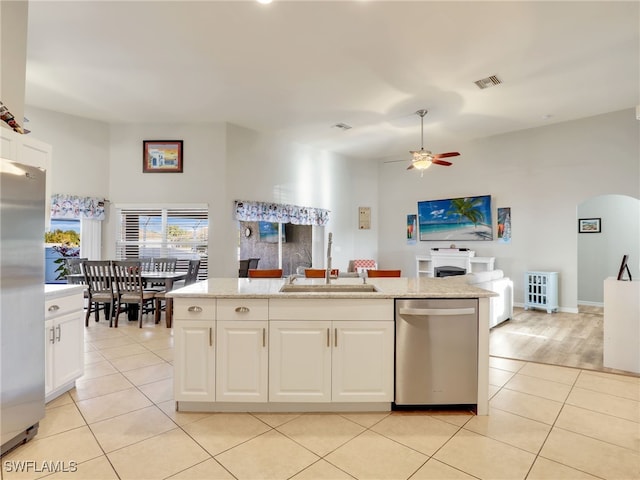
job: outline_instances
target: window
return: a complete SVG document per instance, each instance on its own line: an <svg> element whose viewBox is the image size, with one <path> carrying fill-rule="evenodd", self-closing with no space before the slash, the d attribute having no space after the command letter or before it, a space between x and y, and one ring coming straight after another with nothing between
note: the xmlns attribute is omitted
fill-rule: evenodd
<svg viewBox="0 0 640 480"><path fill-rule="evenodd" d="M177 271L186 271L189 259L201 259L198 279L204 279L208 278L208 210L207 206L167 207L128 206L117 208L119 217L116 246L116 259L148 257L152 258L169 257L178 257Z"/></svg>

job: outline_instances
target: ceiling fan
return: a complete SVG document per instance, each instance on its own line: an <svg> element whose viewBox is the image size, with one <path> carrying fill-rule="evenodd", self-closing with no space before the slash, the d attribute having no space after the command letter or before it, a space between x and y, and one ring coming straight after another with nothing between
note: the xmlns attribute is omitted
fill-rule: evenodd
<svg viewBox="0 0 640 480"><path fill-rule="evenodd" d="M451 152L434 154L430 151L424 149L423 142L424 133L423 120L428 111L425 109L421 109L416 112L417 115L421 117L421 150L411 151L412 157L411 165L406 169L416 169L422 171L428 168L433 164L445 166L449 166L453 163L441 159L450 157L459 156L460 152Z"/></svg>

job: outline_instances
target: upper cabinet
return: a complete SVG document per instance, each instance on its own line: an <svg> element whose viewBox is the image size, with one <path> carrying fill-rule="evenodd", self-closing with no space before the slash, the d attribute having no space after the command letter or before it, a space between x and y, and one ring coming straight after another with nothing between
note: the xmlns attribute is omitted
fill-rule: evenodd
<svg viewBox="0 0 640 480"><path fill-rule="evenodd" d="M6 128L0 128L0 157L28 165L38 167L46 170L50 170L51 164L51 154L52 150L51 146L27 135L22 135Z"/></svg>
<svg viewBox="0 0 640 480"><path fill-rule="evenodd" d="M4 127L0 127L0 158L11 160L23 164L43 169L47 172L45 181L46 189L46 222L49 223L50 205L50 200L52 192L52 177L51 173L52 159L52 146L47 144L27 135L22 135Z"/></svg>

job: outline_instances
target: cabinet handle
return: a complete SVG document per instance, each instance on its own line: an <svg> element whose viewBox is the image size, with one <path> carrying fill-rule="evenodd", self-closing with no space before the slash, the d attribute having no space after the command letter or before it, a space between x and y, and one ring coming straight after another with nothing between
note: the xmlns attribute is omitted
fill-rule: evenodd
<svg viewBox="0 0 640 480"><path fill-rule="evenodd" d="M50 343L54 344L55 342L55 340L54 327L51 327L50 330Z"/></svg>
<svg viewBox="0 0 640 480"><path fill-rule="evenodd" d="M212 327L210 327L209 330L209 342L210 346L213 346L213 336Z"/></svg>
<svg viewBox="0 0 640 480"><path fill-rule="evenodd" d="M59 343L61 340L61 326L59 325L56 327L57 331L57 337L56 339Z"/></svg>
<svg viewBox="0 0 640 480"><path fill-rule="evenodd" d="M263 347L266 347L266 328L263 328L262 331L262 339Z"/></svg>
<svg viewBox="0 0 640 480"><path fill-rule="evenodd" d="M330 347L330 328L327 328L327 347Z"/></svg>
<svg viewBox="0 0 640 480"><path fill-rule="evenodd" d="M61 308L57 305L56 304L49 306L48 309L49 312L54 312L60 309Z"/></svg>
<svg viewBox="0 0 640 480"><path fill-rule="evenodd" d="M235 312L240 313L247 313L251 310L247 307L241 306L243 307L237 307L235 308Z"/></svg>
<svg viewBox="0 0 640 480"><path fill-rule="evenodd" d="M338 341L337 328L335 328L334 331L334 346L337 347L338 345Z"/></svg>
<svg viewBox="0 0 640 480"><path fill-rule="evenodd" d="M191 306L187 308L188 312L195 312L197 313L202 312L202 307L198 306Z"/></svg>

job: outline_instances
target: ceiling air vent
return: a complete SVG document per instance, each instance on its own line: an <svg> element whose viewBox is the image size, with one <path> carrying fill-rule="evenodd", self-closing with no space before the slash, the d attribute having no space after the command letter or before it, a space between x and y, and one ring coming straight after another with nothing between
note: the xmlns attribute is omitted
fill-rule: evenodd
<svg viewBox="0 0 640 480"><path fill-rule="evenodd" d="M333 127L338 128L343 130L347 130L352 128L353 127L343 122L333 125Z"/></svg>
<svg viewBox="0 0 640 480"><path fill-rule="evenodd" d="M500 79L499 80L497 76L493 75L492 76L482 79L479 80L474 82L480 89L485 89L502 83Z"/></svg>

